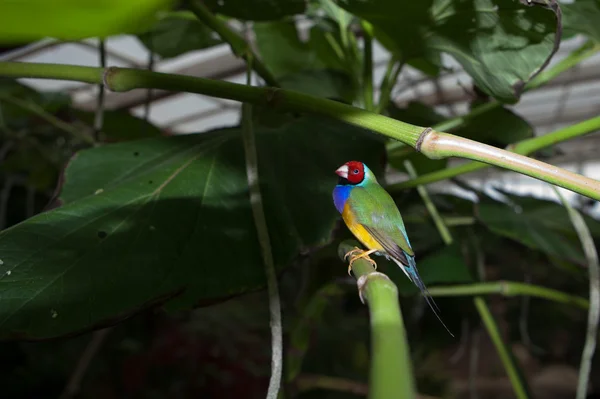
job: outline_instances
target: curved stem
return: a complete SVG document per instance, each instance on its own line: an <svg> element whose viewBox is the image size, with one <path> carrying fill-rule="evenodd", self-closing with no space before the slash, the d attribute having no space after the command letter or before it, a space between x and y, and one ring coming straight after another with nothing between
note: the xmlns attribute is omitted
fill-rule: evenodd
<svg viewBox="0 0 600 399"><path fill-rule="evenodd" d="M600 182L549 164L511 152L500 150L492 146L476 142L472 140L440 132L432 131L422 137L420 149L422 153L433 159L444 158L454 156L480 161L515 171L574 191L595 199L600 199Z"/></svg>
<svg viewBox="0 0 600 399"><path fill-rule="evenodd" d="M600 129L600 116L598 116L545 135L521 141L510 146L510 150L515 153L523 155L527 155L561 142L588 134ZM491 165L479 162L470 162L461 165L422 175L416 178L392 185L387 187L389 191L394 191L431 183L447 179L486 168Z"/></svg>
<svg viewBox="0 0 600 399"><path fill-rule="evenodd" d="M399 305L397 286L385 275L375 271L372 265L363 259L359 259L352 264L352 271L357 280L360 295L366 299L370 314L372 356L369 383L369 399L388 399L393 392L393 397L412 399L416 398L414 379L405 329ZM343 261L346 253L355 247L350 240L340 243L338 254Z"/></svg>
<svg viewBox="0 0 600 399"><path fill-rule="evenodd" d="M22 63L8 63L0 63L0 76L48 78L57 79L80 80L92 83L102 82L111 90L120 92L140 88L154 88L172 91L191 92L279 108L328 116L358 126L369 129L412 146L434 159L450 156L456 156L479 160L494 165L519 172L563 187L594 199L600 200L600 183L592 179L569 172L562 169L523 157L507 151L448 134L435 132L337 102L292 91L273 88L260 88L207 79L122 68L110 68L106 69L67 65Z"/></svg>
<svg viewBox="0 0 600 399"><path fill-rule="evenodd" d="M271 363L271 373L267 395L267 399L277 399L280 389L283 367L283 350L281 306L277 278L270 240L260 188L258 169L258 157L252 121L252 105L245 103L242 106L242 131L243 143L246 161L246 169L250 198L250 202L258 237L266 275L269 301L272 346ZM247 84L250 85L252 59L248 61Z"/></svg>
<svg viewBox="0 0 600 399"><path fill-rule="evenodd" d="M553 187L556 193L567 210L572 224L580 240L588 263L589 279L589 289L590 305L588 313L588 319L585 343L581 360L579 374L576 397L578 399L585 399L587 396L588 383L592 366L593 356L595 352L598 329L598 325L600 320L600 269L598 255L594 240L582 216L564 197L559 190Z"/></svg>

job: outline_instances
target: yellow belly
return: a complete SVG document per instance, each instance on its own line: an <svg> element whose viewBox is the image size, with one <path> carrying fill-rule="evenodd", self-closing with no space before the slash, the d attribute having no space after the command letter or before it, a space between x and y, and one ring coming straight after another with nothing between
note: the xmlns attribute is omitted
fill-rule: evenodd
<svg viewBox="0 0 600 399"><path fill-rule="evenodd" d="M368 249L374 249L378 250L383 251L383 247L375 240L361 224L357 223L355 217L350 211L348 206L346 205L342 213L342 217L345 223L349 229L358 240Z"/></svg>

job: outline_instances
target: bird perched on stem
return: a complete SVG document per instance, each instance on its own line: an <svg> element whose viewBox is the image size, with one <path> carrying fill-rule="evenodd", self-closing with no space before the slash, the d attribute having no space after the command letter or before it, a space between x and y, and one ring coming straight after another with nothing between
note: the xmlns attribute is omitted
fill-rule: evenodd
<svg viewBox="0 0 600 399"><path fill-rule="evenodd" d="M379 184L374 174L364 163L357 161L350 161L338 168L335 172L339 177L338 183L333 190L333 198L335 206L340 213L346 225L353 234L368 250L355 248L347 253L345 257L350 257L348 272L349 274L355 261L362 258L368 261L376 268L376 263L368 256L372 254L381 255L394 261L401 269L413 284L417 286L435 315L446 329L452 335L438 314L439 309L431 297L418 272L415 261L415 255L411 247L401 215L392 198Z"/></svg>

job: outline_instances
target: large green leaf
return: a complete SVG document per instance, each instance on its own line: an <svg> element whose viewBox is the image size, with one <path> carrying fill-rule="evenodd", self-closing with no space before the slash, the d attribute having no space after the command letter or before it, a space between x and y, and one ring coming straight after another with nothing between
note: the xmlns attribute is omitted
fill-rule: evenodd
<svg viewBox="0 0 600 399"><path fill-rule="evenodd" d="M303 13L306 6L306 0L202 0L213 12L243 20L266 21L279 19L283 17Z"/></svg>
<svg viewBox="0 0 600 399"><path fill-rule="evenodd" d="M113 323L146 307L177 297L168 304L172 310L216 301L264 286L264 272L249 203L240 130L233 128L202 134L130 141L82 151L71 161L65 173L61 197L63 206L35 217L0 233L0 336L33 339L51 337ZM332 203L331 191L336 183L335 168L350 159L362 159L380 173L379 161L383 151L383 143L364 131L338 122L317 118L303 118L276 129L256 129L262 191L276 264L281 271L300 251L326 243L339 216Z"/></svg>
<svg viewBox="0 0 600 399"><path fill-rule="evenodd" d="M600 21L600 0L578 0L572 3L561 5L564 17L564 29L565 35L569 36L578 33L584 34L594 41L600 42L600 24L597 22Z"/></svg>
<svg viewBox="0 0 600 399"><path fill-rule="evenodd" d="M529 9L515 0L426 0L407 2L392 0L375 0L367 2L360 0L339 0L338 4L354 14L369 21L374 25L376 35L384 45L407 61L415 59L434 60L439 53L447 53L454 57L473 78L476 84L486 93L502 101L511 103L517 101L525 83L542 68L557 48L560 37L556 13L541 6L538 1L532 1Z"/></svg>
<svg viewBox="0 0 600 399"><path fill-rule="evenodd" d="M0 43L22 43L50 37L66 40L77 40L90 37L104 37L121 33L135 33L147 28L154 20L157 11L168 8L173 0L54 0L50 1L42 0L20 0L16 1L0 1Z"/></svg>
<svg viewBox="0 0 600 399"><path fill-rule="evenodd" d="M194 14L188 11L182 11L178 12L173 12L163 15L159 21L147 31L137 36L148 49L164 58L175 57L190 51L207 48L221 43L221 41L210 28L206 27Z"/></svg>
<svg viewBox="0 0 600 399"><path fill-rule="evenodd" d="M504 193L508 200L512 202L512 206L494 200L487 196L481 197L478 209L478 217L489 229L498 234L516 241L530 248L541 251L550 256L560 258L581 264L585 264L585 260L580 243L569 219L566 210L560 205L556 203L531 197L523 197ZM585 219L594 237L600 237L600 223L589 217Z"/></svg>

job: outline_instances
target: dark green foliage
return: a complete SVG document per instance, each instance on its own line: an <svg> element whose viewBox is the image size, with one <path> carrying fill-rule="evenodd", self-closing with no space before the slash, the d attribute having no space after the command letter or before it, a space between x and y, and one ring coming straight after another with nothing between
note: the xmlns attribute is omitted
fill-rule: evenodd
<svg viewBox="0 0 600 399"><path fill-rule="evenodd" d="M393 52L407 60L426 60L430 64L442 52L452 55L474 79L476 83L484 92L505 102L517 102L524 85L544 64L552 55L558 42L557 19L554 13L538 5L525 9L518 1L508 0L493 1L489 0L427 0L411 2L401 2L393 0L379 0L367 2L359 0L341 0L339 4L352 13L368 20L374 25L377 38Z"/></svg>
<svg viewBox="0 0 600 399"><path fill-rule="evenodd" d="M222 43L213 32L201 22L190 12L181 11L167 14L157 22L147 31L137 36L148 49L164 58L168 58L175 57L190 51L207 48Z"/></svg>

